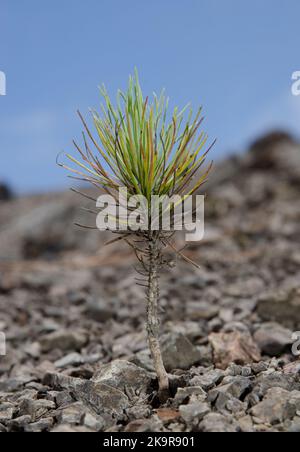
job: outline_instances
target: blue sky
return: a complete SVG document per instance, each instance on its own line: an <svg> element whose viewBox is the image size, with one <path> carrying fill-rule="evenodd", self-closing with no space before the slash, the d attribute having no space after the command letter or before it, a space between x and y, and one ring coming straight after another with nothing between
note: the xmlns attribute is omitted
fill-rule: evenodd
<svg viewBox="0 0 300 452"><path fill-rule="evenodd" d="M0 70L5 72L7 80L7 95L0 98L0 179L10 183L17 192L23 193L54 190L71 185L65 173L54 164L57 152L72 150L72 139L80 137L81 126L76 114L77 107L85 114L89 107L98 107L100 98L97 87L103 82L113 97L118 88L125 88L129 74L137 66L144 93L149 94L165 87L172 104L184 105L190 100L195 107L203 104L206 118L204 126L212 138L217 137L218 143L211 155L215 159L244 149L253 138L270 128L281 127L299 134L300 98L291 96L291 74L300 68L299 41L300 4L299 0L199 0L50 0L0 0Z"/></svg>

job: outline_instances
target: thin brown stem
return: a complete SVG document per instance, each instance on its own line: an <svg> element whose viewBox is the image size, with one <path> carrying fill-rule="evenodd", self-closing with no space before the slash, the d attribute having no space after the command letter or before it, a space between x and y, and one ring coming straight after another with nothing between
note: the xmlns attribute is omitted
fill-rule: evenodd
<svg viewBox="0 0 300 452"><path fill-rule="evenodd" d="M167 373L164 366L159 341L159 329L158 306L159 282L158 265L159 267L159 243L154 239L150 239L149 244L148 280L147 295L147 323L148 341L156 373L158 378L159 392L159 398L161 401L165 401L169 394L169 381Z"/></svg>

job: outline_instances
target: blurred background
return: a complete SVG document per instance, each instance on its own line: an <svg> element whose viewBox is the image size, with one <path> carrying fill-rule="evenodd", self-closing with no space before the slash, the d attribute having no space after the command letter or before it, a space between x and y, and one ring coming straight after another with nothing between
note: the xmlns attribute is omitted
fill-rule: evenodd
<svg viewBox="0 0 300 452"><path fill-rule="evenodd" d="M206 118L205 128L212 138L218 137L218 143L213 152L213 159L219 159L230 153L241 152L253 137L278 127L299 135L300 99L291 95L291 75L300 68L297 48L300 7L298 0L290 0L284 3L280 0L254 0L250 3L237 0L174 0L154 1L89 0L85 1L56 0L41 3L37 0L18 1L0 0L0 70L5 72L7 80L7 96L0 98L0 181L7 182L17 194L56 191L69 185L65 175L55 164L56 155L62 150L69 151L72 147L71 139L80 137L81 125L76 113L78 108L86 115L89 107L98 107L101 99L97 88L103 81L113 98L118 88L126 88L128 76L137 66L145 95L165 88L172 105L184 106L190 100L195 108L203 104Z"/></svg>
<svg viewBox="0 0 300 452"><path fill-rule="evenodd" d="M300 0L153 0L62 0L42 1L0 0L0 70L6 74L7 94L0 97L0 332L6 336L7 354L0 357L0 431L171 431L300 431L300 362L292 351L292 332L300 330L300 97L292 94L292 73L300 70L299 47ZM94 228L95 220L82 207L94 207L93 203L66 189L73 183L55 162L59 151L73 151L72 139L81 140L81 123L75 111L79 108L86 117L89 107L99 108L100 96L97 88L103 81L113 99L118 88L124 89L136 65L145 95L165 88L173 106L183 106L190 101L196 109L202 103L206 117L204 128L217 143L211 152L215 164L206 186L205 235L201 243L193 243L184 251L200 268L189 265L168 249L165 257L177 266L161 273L161 323L163 357L172 373L172 397L180 386L179 399L170 399L160 418L152 398L155 381L143 372L153 371L145 335L145 288L136 284L136 257L123 241L104 247L111 234L74 227L75 221ZM119 382L118 395L103 393L102 385L94 385L91 379L99 367L107 364L109 387ZM203 390L210 394L207 406L195 407L195 400L203 400ZM188 414L184 421L178 414L178 405L183 402ZM133 398L142 389L134 386L136 382L152 397ZM178 234L173 245L182 250L182 237ZM110 375L121 375L112 381ZM98 196L90 188L89 195Z"/></svg>

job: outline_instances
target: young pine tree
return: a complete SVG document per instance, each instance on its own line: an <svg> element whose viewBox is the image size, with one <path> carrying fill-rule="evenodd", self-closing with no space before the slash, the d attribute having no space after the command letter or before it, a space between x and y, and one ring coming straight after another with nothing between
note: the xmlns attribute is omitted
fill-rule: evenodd
<svg viewBox="0 0 300 452"><path fill-rule="evenodd" d="M206 180L211 166L201 174L200 170L211 147L203 153L208 138L206 134L198 131L202 122L201 107L194 117L192 111L188 106L179 112L176 107L169 117L168 110L168 101L163 92L158 98L154 93L152 104L143 96L136 71L135 77L130 77L127 93L118 92L116 108L113 106L105 88L100 89L104 99L101 116L95 111L91 112L96 134L96 139L92 134L82 115L78 112L84 127L83 138L83 148L73 142L81 159L76 159L69 154L65 155L75 166L59 165L75 174L76 179L87 181L99 189L99 196L103 191L114 197L120 208L119 187L126 188L128 198L140 194L148 201L148 227L138 230L132 230L129 223L127 230L113 230L118 236L108 243L123 240L134 250L139 264L137 270L141 276L138 283L146 287L147 317L147 326L148 342L159 384L159 397L163 400L169 393L169 380L163 361L159 341L159 278L162 267L169 265L164 255L164 249L169 247L186 261L194 263L171 243L174 232L174 204L165 208L173 218L169 232L159 227L152 231L152 203L153 195L166 196L180 195L183 203L185 198L196 193ZM183 120L188 109L187 120ZM163 216L163 210L158 214Z"/></svg>

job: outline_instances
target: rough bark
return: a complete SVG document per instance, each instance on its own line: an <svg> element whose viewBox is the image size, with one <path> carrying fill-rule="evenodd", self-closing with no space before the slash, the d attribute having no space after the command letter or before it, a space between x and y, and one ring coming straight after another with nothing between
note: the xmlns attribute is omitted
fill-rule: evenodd
<svg viewBox="0 0 300 452"><path fill-rule="evenodd" d="M158 378L159 392L160 401L166 399L169 394L169 381L167 373L164 366L159 341L159 322L158 309L159 287L159 276L158 272L159 268L159 248L155 239L149 240L149 268L147 298L147 323L148 341L156 373Z"/></svg>

